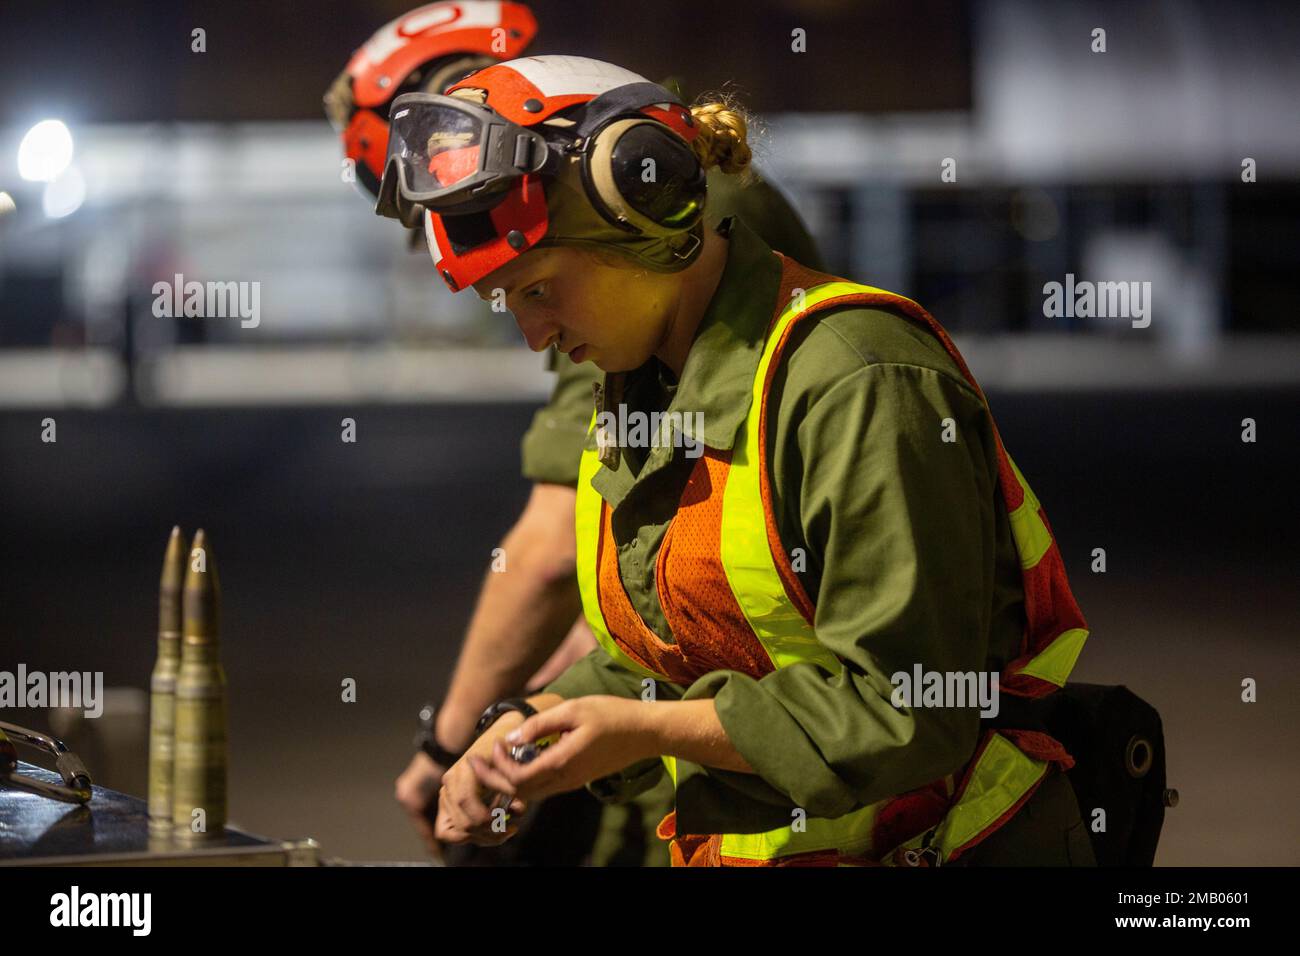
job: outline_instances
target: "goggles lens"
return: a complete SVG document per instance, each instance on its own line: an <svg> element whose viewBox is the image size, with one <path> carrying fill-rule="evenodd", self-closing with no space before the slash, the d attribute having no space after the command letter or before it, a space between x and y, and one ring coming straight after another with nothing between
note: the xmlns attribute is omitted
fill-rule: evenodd
<svg viewBox="0 0 1300 956"><path fill-rule="evenodd" d="M397 157L405 172L405 185L412 197L439 193L465 183L474 177L483 167L483 124L474 116L464 111L436 104L422 103L395 110L391 119L389 155Z"/></svg>
<svg viewBox="0 0 1300 956"><path fill-rule="evenodd" d="M520 127L479 104L441 95L411 93L397 97L391 109L387 159L376 212L401 220L408 225L418 225L418 206L437 213L464 214L492 209L525 174L541 172L550 160L548 144L540 133Z"/></svg>

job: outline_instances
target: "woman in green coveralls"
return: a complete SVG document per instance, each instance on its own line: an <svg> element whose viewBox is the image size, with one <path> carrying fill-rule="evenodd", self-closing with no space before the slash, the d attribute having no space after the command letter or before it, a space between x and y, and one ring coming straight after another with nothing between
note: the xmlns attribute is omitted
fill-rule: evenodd
<svg viewBox="0 0 1300 956"><path fill-rule="evenodd" d="M504 693L519 692L526 674L551 655L527 686L540 687L596 645L583 619L570 628L552 609L578 605L577 581L569 567L567 587L563 572L564 556L573 554L573 491L591 406L591 386L600 371L592 364L577 365L552 349L548 354L549 368L557 373L550 402L537 413L523 443L523 473L535 486L526 506L500 544L511 553L510 581L488 573L452 679L440 704L428 709L421 745L395 784L395 795L431 851L450 865L540 865L586 861L594 865L668 865L667 846L653 836L656 824L672 807L672 788L667 780L628 803L601 804L588 792L579 790L534 807L520 837L504 848L442 847L433 840L432 815L443 772L467 742L484 705ZM402 17L380 29L367 45L388 52L383 58L355 55L326 94L327 113L339 132L343 153L358 171L357 185L374 200L383 171L364 147L381 132L393 97L413 88L439 92L484 60L504 59L486 38L455 31L456 17L435 18L422 8L412 12L414 28ZM758 176L732 177L716 169L709 172L709 220L715 223L727 214L740 213L768 243L806 264L821 266L813 240L782 194ZM354 89L374 89L386 84L390 92L386 101L363 108L355 102ZM516 6L498 11L501 17L527 16ZM561 841L545 830L565 827L571 834ZM515 39L522 48L531 37L531 29ZM683 96L676 80L668 79L664 85Z"/></svg>
<svg viewBox="0 0 1300 956"><path fill-rule="evenodd" d="M998 451L988 407L937 336L897 310L850 305L822 310L795 325L769 381L766 442L774 528L813 606L816 641L839 662L837 674L808 660L758 675L722 666L685 683L658 679L649 701L644 678L616 648L598 647L528 701L535 715L505 709L443 778L436 833L444 842L498 844L513 834L490 805L496 792L517 812L530 800L588 785L608 799L631 799L664 780L662 757L673 757L677 834L761 834L795 818L834 820L956 774L971 761L982 731L977 708L948 706L900 708L890 701L891 676L918 666L939 673L998 672L1021 654L1026 617L1020 558L1000 488ZM509 308L532 349L555 346L603 371L603 395L617 397L628 413L675 412L702 417L705 446L730 449L750 410L755 377L782 287L782 262L741 215L707 228L688 266L672 272L646 269L585 241L537 245L472 283L484 299L505 289ZM654 572L659 549L696 463L688 443L655 447L626 446L602 463L590 484L607 505L618 580L635 615L665 648L675 644ZM959 857L966 864L1093 865L1089 839L1067 777L1052 769L990 836ZM749 162L743 113L722 103L692 107L700 165L738 172ZM548 212L571 225L589 215L581 190L547 192ZM555 741L528 764L516 762L506 748L541 739ZM593 428L584 447L594 454L599 438ZM608 250L622 251L605 229Z"/></svg>
<svg viewBox="0 0 1300 956"><path fill-rule="evenodd" d="M555 349L548 351L548 363L557 376L548 404L537 411L521 442L522 475L532 482L576 488L579 462L591 421L593 384L602 382L603 372L592 362L577 364ZM704 218L715 225L728 215L738 215L772 247L815 269L824 269L821 255L799 216L777 189L748 169L741 175L729 175L715 168L708 171L708 206ZM592 864L666 866L669 862L667 844L655 837L655 826L673 807L673 785L666 773L659 774L659 782L625 800L610 800L603 809L591 855ZM588 629L583 627L584 643L595 646Z"/></svg>

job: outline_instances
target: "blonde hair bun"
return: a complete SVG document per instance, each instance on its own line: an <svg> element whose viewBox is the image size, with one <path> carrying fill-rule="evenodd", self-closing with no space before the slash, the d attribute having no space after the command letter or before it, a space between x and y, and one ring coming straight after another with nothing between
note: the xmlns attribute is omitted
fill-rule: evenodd
<svg viewBox="0 0 1300 956"><path fill-rule="evenodd" d="M691 112L699 131L691 145L702 167L706 170L716 167L729 174L741 173L750 166L752 155L747 139L750 120L746 113L735 103L726 99L717 99L691 106Z"/></svg>

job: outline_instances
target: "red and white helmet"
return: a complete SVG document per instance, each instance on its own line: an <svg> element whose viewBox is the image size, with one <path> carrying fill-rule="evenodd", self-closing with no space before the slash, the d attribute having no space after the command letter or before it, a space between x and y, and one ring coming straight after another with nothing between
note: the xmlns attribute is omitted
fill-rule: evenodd
<svg viewBox="0 0 1300 956"><path fill-rule="evenodd" d="M358 182L373 198L383 173L388 135L388 106L397 95L414 89L437 92L474 69L520 56L536 35L538 25L528 6L507 0L457 0L427 4L409 12L382 27L356 52L324 97L326 112L341 137L345 155L354 164Z"/></svg>
<svg viewBox="0 0 1300 956"><path fill-rule="evenodd" d="M403 95L392 103L388 155L376 210L412 226L423 216L428 245L439 274L453 291L466 287L544 240L610 246L661 272L685 267L698 251L706 188L704 173L690 145L699 131L691 114L674 93L633 72L605 62L575 56L542 56L517 59L484 68L448 88L447 95L415 93Z"/></svg>

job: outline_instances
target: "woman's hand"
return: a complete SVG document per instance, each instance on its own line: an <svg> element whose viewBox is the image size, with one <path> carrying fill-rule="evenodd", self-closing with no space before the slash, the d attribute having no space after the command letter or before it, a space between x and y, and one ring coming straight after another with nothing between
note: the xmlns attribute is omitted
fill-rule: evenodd
<svg viewBox="0 0 1300 956"><path fill-rule="evenodd" d="M586 696L564 701L527 719L505 737L506 745L494 741L488 761L474 755L472 762L480 785L527 801L583 787L589 781L614 773L636 762L659 755L659 747L650 718L656 703L610 696ZM556 735L561 735L528 764L520 764L510 757L507 747Z"/></svg>
<svg viewBox="0 0 1300 956"><path fill-rule="evenodd" d="M437 840L452 844L472 843L485 846L499 845L515 834L518 825L511 823L509 817L493 811L489 805L499 792L514 797L513 788L495 791L490 786L485 790L475 772L474 761L484 766L494 747L505 734L522 723L523 717L517 712L506 712L490 727L442 777L434 835ZM521 814L527 807L521 800L513 798L507 810L511 814Z"/></svg>

